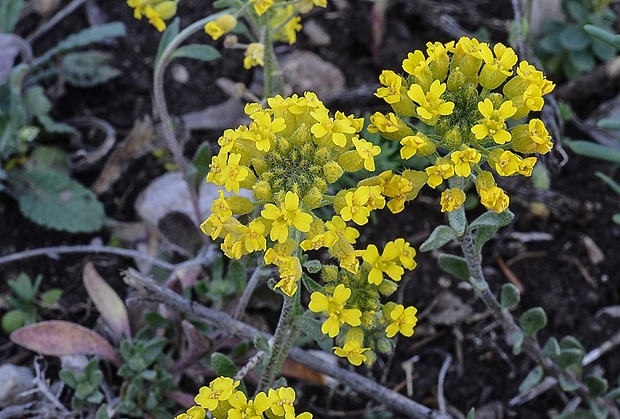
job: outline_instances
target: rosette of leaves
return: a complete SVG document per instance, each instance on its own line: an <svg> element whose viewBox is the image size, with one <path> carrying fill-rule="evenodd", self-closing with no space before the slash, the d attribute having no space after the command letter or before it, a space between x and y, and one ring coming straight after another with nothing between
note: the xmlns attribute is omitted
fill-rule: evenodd
<svg viewBox="0 0 620 419"><path fill-rule="evenodd" d="M563 73L567 78L572 79L583 73L590 71L600 62L608 61L617 55L617 47L605 42L584 29L585 25L594 26L607 31L613 31L612 26L615 16L614 12L603 2L595 2L591 0L562 0L561 5L566 17L566 22L550 20L545 23L542 35L533 41L536 54L541 60L547 72L555 74Z"/></svg>
<svg viewBox="0 0 620 419"><path fill-rule="evenodd" d="M15 28L24 5L24 0L17 0L0 3L0 189L16 199L23 214L35 222L50 228L72 232L91 232L99 230L103 226L104 216L103 206L94 194L71 177L67 163L67 156L58 151L51 152L49 147L38 147L42 139L60 141L78 138L80 134L72 125L57 121L50 117L53 106L41 84L46 81L53 80L62 73L66 82L78 87L87 87L106 82L121 73L107 63L110 57L99 51L80 51L80 49L106 39L125 35L124 25L118 22L92 27L69 36L38 57L34 57L31 47L25 39L11 33Z"/></svg>

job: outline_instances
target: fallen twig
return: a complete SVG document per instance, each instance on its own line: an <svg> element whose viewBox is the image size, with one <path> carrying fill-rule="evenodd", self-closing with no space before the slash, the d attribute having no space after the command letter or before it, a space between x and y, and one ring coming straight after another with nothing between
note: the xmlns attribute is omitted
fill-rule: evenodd
<svg viewBox="0 0 620 419"><path fill-rule="evenodd" d="M334 378L340 382L373 399L408 417L417 418L445 419L449 417L422 405L371 380L356 373L331 365L302 349L294 347L289 350L289 357L295 361L310 368ZM134 269L130 269L124 272L124 280L130 286L137 289L146 290L149 294L148 298L165 304L183 313L190 314L233 335L247 339L253 339L257 336L261 335L270 340L270 335L242 322L236 320L225 313L207 308L197 303L186 299L180 295L145 277Z"/></svg>

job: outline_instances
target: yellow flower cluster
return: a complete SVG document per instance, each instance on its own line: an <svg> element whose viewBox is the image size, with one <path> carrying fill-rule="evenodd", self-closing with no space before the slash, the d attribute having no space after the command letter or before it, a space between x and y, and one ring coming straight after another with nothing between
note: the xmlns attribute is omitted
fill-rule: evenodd
<svg viewBox="0 0 620 419"><path fill-rule="evenodd" d="M247 4L251 5L253 11L257 17L267 16L267 24L272 41L284 41L292 45L297 41L297 34L302 28L300 15L307 13L315 6L326 8L327 0L248 0ZM235 29L237 25L237 17L227 13L204 25L205 32L215 40ZM253 42L245 46L244 68L249 69L255 66L263 66L265 49L263 39L258 42ZM261 38L265 35L263 31Z"/></svg>
<svg viewBox="0 0 620 419"><path fill-rule="evenodd" d="M214 419L229 418L235 419L250 418L261 419L266 417L273 419L312 419L312 413L296 414L294 404L296 396L294 388L284 387L273 389L269 389L268 393L260 392L250 399L241 391L237 390L239 382L227 377L218 377L207 386L203 386L194 400L196 404L185 412L177 415L175 419L204 419L208 410Z"/></svg>
<svg viewBox="0 0 620 419"><path fill-rule="evenodd" d="M165 20L172 18L176 13L178 0L127 0L127 5L134 9L134 18L140 20L144 15L148 19L150 24L152 24L160 32L164 31L166 28Z"/></svg>
<svg viewBox="0 0 620 419"><path fill-rule="evenodd" d="M390 70L384 70L379 79L382 86L374 93L391 105L394 113L374 113L368 131L381 133L386 139L401 142L401 158L410 159L415 155L427 157L433 164L426 168L426 183L433 189L443 184L444 180L453 179L452 187L444 190L441 197L442 212L458 210L465 200L464 185L466 179L474 181L482 204L490 210L501 212L508 207L509 199L505 192L497 186L492 173L484 169L484 162L499 176L530 175L537 157L523 157L519 154L548 153L552 147L551 138L541 119L532 119L528 122L519 121L530 113L540 111L544 104L543 96L551 92L555 86L540 71L526 61L519 62L514 50L499 43L491 49L490 45L471 38L463 37L456 42L440 43L427 43L426 54L418 50L410 53L401 65L404 73L400 75ZM416 118L432 130L432 134L421 132L409 122L408 118Z"/></svg>
<svg viewBox="0 0 620 419"><path fill-rule="evenodd" d="M322 276L326 285L323 291L313 293L309 307L311 311L325 315L322 331L342 344L334 351L357 365L361 362L371 363L376 357L373 350L388 351L392 348L386 341L398 332L411 337L416 312L411 308L395 316L381 304L381 298L394 292L405 271L415 269L415 250L403 238L387 243L382 250L371 244L364 250L356 250L355 245L361 233L353 226L366 224L372 211L388 206L394 213L402 210L405 200L413 198L429 178L425 172L408 170L396 175L389 171L360 181L356 187L342 190L333 195L336 182L344 173L375 169L374 159L381 151L380 147L359 137L364 120L337 111L333 117L314 93L307 92L302 96L268 98L266 107L256 104L248 104L245 109L252 122L235 129L227 129L219 139L220 151L212 160L206 180L224 188L212 205L212 213L201 225L202 231L213 239L223 238L222 249L229 258L239 258L252 252L264 252L264 262L278 267L279 280L274 287L291 298L298 290L303 271L304 252L326 248L339 266L326 264L322 268ZM330 205L335 213L329 220L320 219L313 211ZM242 188L251 191L253 199L238 195ZM242 223L237 216L251 214L247 223Z"/></svg>

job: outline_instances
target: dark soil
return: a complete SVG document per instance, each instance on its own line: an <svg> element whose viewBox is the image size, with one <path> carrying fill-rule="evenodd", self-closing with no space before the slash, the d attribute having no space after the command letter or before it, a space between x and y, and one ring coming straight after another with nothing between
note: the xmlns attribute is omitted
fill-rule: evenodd
<svg viewBox="0 0 620 419"><path fill-rule="evenodd" d="M496 294L508 280L519 280L524 290L516 316L530 307L543 306L550 323L539 335L540 341L572 335L581 341L588 351L600 346L620 329L620 319L599 311L620 304L620 227L610 220L619 209L619 199L594 175L598 170L613 177L615 169L609 165L569 154L568 164L561 168L550 162L551 188L545 191L535 190L528 181L506 183L516 220L487 245L484 255L486 276ZM393 357L378 362L375 368L360 373L384 378L384 384L406 394L404 363L413 360L412 399L437 409L437 382L444 359L452 357L444 382L445 399L456 411L467 412L472 406L487 412L486 418L514 417L543 419L563 409L567 401L554 389L522 405L510 406L509 401L518 394L518 386L534 365L525 355L513 355L502 333L469 287L439 270L435 253L417 255L418 268L407 276L400 299L419 308L420 320L413 339L400 339ZM512 8L510 0L453 2L446 1L398 2L387 12L384 38L373 48L370 16L373 2L334 0L327 9L311 15L333 40L328 46L314 47L303 32L296 47L312 51L338 67L345 75L347 92L376 84L382 68L398 69L407 52L423 48L427 41L448 41L451 36L432 23L440 11L453 16L465 30L473 32L486 25L493 41L505 41ZM138 119L154 113L151 98L152 65L160 36L144 21L137 22L123 2L99 1L98 10L105 21L123 21L129 35L103 47L113 54L115 64L124 74L102 87L87 89L68 88L55 99L54 117L60 120L76 116L92 115L109 121L122 139ZM43 288L63 287L64 319L92 324L93 316L84 315L86 294L80 282L83 265L91 259L112 272L132 266L130 260L114 257L74 255L55 260L43 257L0 265L0 294L6 291L5 281L22 272L45 277ZM250 85L257 73L243 70L240 52L223 50L223 59L207 64L179 60L190 74L189 82L181 83L167 76L166 92L171 111L178 115L222 102L228 97L213 83L221 76ZM21 217L16 203L6 195L0 195L0 256L46 246L87 244L94 240L108 240L109 232L96 235L73 235L45 229ZM363 240L381 243L402 236L418 247L434 227L444 222L437 205L437 196L427 191L398 216L385 213L365 230ZM153 179L165 172L161 162L148 156L132 165L128 174L102 197L108 216L123 221L138 221L132 206L137 195ZM360 417L373 406L353 392L308 386L303 391L305 407L317 417ZM34 45L37 55L64 37L89 25L86 13L80 8ZM382 109L383 104L368 94L363 96L340 95L332 100L331 109L363 113ZM607 353L594 363L613 387L619 384L620 357ZM20 359L27 366L31 361L0 332L0 364ZM201 3L187 0L180 4L181 28L206 13ZM447 306L447 310L469 310L468 314L445 321L446 307L442 308L438 298L448 295L459 300L464 307ZM216 141L219 131L194 133L187 146L188 156L202 141ZM20 26L22 36L36 26L38 18L30 14ZM585 117L602 98L575 104ZM77 176L87 185L97 177L97 169ZM604 254L602 260L592 259L592 242ZM116 274L114 285L122 296L126 291ZM209 42L206 35L200 35L195 42ZM609 97L615 96L619 89L608 91Z"/></svg>

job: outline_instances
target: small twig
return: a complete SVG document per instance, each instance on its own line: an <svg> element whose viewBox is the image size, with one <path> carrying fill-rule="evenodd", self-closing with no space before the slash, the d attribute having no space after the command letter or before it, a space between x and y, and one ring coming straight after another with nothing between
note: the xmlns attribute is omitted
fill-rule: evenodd
<svg viewBox="0 0 620 419"><path fill-rule="evenodd" d="M525 44L521 28L522 22L522 6L520 0L512 0L512 5L514 12L514 17L515 33L518 55L524 59L526 56Z"/></svg>
<svg viewBox="0 0 620 419"><path fill-rule="evenodd" d="M77 170L86 170L101 160L113 147L116 142L116 131L110 123L102 119L91 116L84 116L82 117L76 117L68 119L66 122L76 126L80 126L95 127L105 134L105 138L95 150L88 152L84 150L79 150L71 155L72 161L72 169Z"/></svg>
<svg viewBox="0 0 620 419"><path fill-rule="evenodd" d="M34 365L36 377L35 378L35 383L40 393L44 395L54 406L54 407L65 415L69 415L69 412L63 404L59 401L57 397L52 394L47 384L39 365L38 361L44 357L37 356L34 361Z"/></svg>
<svg viewBox="0 0 620 419"><path fill-rule="evenodd" d="M254 291L258 285L260 279L263 266L264 266L262 258L260 258L258 265L255 269L250 277L235 309L233 316L233 318L238 320L242 317Z"/></svg>
<svg viewBox="0 0 620 419"><path fill-rule="evenodd" d="M445 353L445 358L440 370L438 378L438 390L437 388L438 396L437 394L439 409L442 414L447 415L446 404L444 396L444 383L446 374L449 367L452 361L452 357L449 353Z"/></svg>
<svg viewBox="0 0 620 419"><path fill-rule="evenodd" d="M25 39L30 43L41 36L47 32L66 17L87 1L88 0L74 0L66 6L55 14L51 19L39 27Z"/></svg>
<svg viewBox="0 0 620 419"><path fill-rule="evenodd" d="M501 256L497 252L495 255L495 259L499 267L502 271L506 277L512 284L516 286L520 293L523 294L525 290L523 283L519 279L515 273L511 270Z"/></svg>
<svg viewBox="0 0 620 419"><path fill-rule="evenodd" d="M315 356L297 347L292 347L288 354L290 358L298 363L334 378L345 385L353 388L360 393L390 407L408 417L434 419L449 419L446 415L422 405L377 383L373 380L352 372L327 363ZM207 308L197 303L188 300L176 293L145 277L135 270L130 269L124 272L124 280L129 286L147 291L150 299L163 303L176 310L197 317L214 326L230 334L247 339L252 339L260 335L268 339L272 339L270 335L242 322L236 320L225 313Z"/></svg>
<svg viewBox="0 0 620 419"><path fill-rule="evenodd" d="M172 264L155 257L134 250L118 248L108 246L92 245L80 245L70 246L62 246L48 247L28 250L0 257L0 265L39 256L46 256L53 258L59 254L86 253L101 253L112 254L146 260L156 266L171 271L177 268L177 265Z"/></svg>
<svg viewBox="0 0 620 419"><path fill-rule="evenodd" d="M257 351L235 375L233 379L236 380L242 380L249 372L251 370L259 363L265 354L264 351Z"/></svg>

